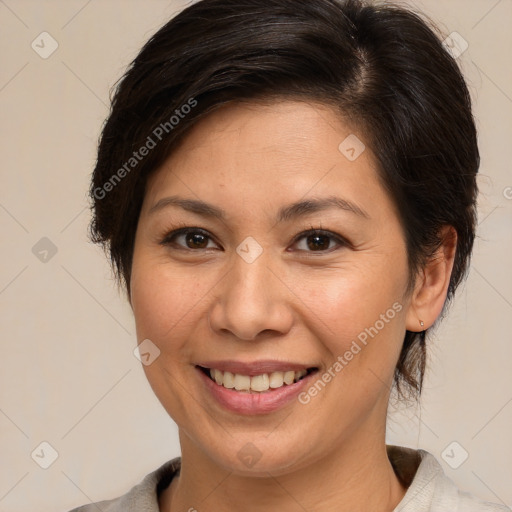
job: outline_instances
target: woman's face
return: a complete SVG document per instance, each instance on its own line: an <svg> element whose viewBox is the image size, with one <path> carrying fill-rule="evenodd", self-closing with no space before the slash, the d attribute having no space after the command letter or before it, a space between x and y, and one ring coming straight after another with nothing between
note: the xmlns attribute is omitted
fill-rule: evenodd
<svg viewBox="0 0 512 512"><path fill-rule="evenodd" d="M408 272L405 242L395 207L380 184L369 148L363 149L364 133L355 134L330 110L319 105L288 101L270 105L242 104L222 108L201 121L160 169L150 176L136 234L131 280L131 300L136 322L138 343L146 339L145 371L155 394L180 428L181 448L240 474L284 473L346 450L384 442L385 420L389 391L405 331L409 300L405 294ZM219 384L206 374L214 368Z"/></svg>

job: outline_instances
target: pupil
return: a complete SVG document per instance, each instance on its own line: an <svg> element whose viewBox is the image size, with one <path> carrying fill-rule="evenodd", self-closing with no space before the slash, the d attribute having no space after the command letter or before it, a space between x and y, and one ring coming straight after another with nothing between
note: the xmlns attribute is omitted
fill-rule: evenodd
<svg viewBox="0 0 512 512"><path fill-rule="evenodd" d="M199 233L190 233L187 237L187 244L190 248L190 246L197 248L202 248L206 247L207 243L206 238L205 236Z"/></svg>
<svg viewBox="0 0 512 512"><path fill-rule="evenodd" d="M329 245L329 239L327 236L323 235L310 235L308 238L308 247L312 250L327 249ZM314 241L312 242L310 244L310 241ZM323 239L323 244L322 242Z"/></svg>

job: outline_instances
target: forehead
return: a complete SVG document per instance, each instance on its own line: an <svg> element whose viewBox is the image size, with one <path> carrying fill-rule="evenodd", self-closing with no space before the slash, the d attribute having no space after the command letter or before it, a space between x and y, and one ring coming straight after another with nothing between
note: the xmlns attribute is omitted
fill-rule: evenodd
<svg viewBox="0 0 512 512"><path fill-rule="evenodd" d="M259 208L271 208L277 203L294 201L298 199L335 193L350 197L356 203L389 202L378 178L373 156L361 133L356 134L332 109L323 105L293 101L277 101L272 103L239 103L223 107L207 116L191 129L180 145L149 180L145 201L146 209L166 195L177 194L223 205L226 209L235 208L254 212Z"/></svg>

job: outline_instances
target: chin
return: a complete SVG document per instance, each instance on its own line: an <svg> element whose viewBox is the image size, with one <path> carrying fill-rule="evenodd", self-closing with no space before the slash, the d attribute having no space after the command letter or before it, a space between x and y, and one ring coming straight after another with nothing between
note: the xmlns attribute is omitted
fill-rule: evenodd
<svg viewBox="0 0 512 512"><path fill-rule="evenodd" d="M278 476L286 474L299 469L312 462L313 456L310 448L304 442L304 436L303 432L294 439L287 433L282 432L281 434L274 432L270 440L267 433L252 435L242 434L238 436L229 437L229 443L224 438L225 444L213 446L209 444L205 451L211 459L213 464L223 467L225 470L241 476L259 477Z"/></svg>

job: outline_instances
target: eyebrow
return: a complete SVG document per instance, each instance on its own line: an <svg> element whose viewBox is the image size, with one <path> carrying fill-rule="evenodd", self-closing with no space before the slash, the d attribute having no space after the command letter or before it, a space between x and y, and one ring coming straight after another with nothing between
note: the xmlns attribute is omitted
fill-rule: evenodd
<svg viewBox="0 0 512 512"><path fill-rule="evenodd" d="M358 216L369 219L368 213L354 203L336 196L330 196L323 198L315 198L299 201L291 204L280 209L277 216L278 222L288 221L292 219L304 216L331 208L336 208L353 213ZM216 218L222 220L226 219L226 212L222 209L200 200L192 199L187 199L176 196L170 196L161 199L154 205L150 209L148 214L152 214L165 208L171 206L177 206L182 208L187 211L206 217Z"/></svg>

